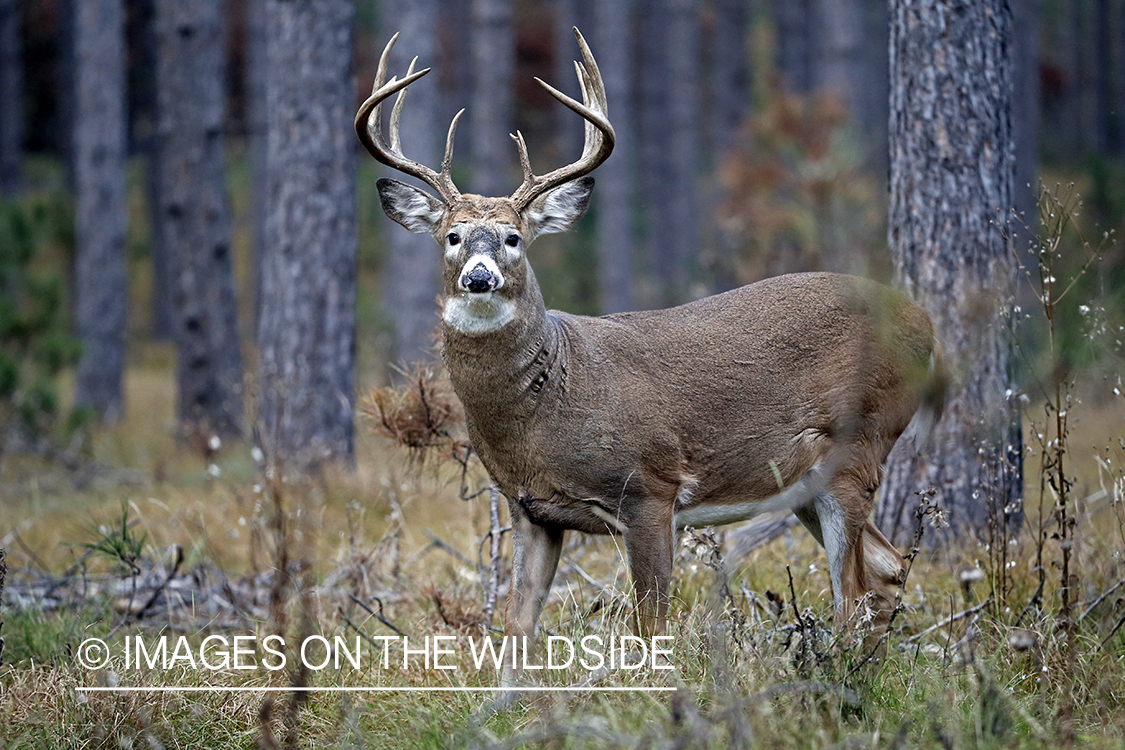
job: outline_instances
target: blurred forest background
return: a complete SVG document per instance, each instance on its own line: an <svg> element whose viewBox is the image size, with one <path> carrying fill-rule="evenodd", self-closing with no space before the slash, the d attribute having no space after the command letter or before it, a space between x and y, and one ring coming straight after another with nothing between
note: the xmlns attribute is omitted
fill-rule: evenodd
<svg viewBox="0 0 1125 750"><path fill-rule="evenodd" d="M738 717L752 714L762 746L983 746L1012 727L1052 748L1085 733L1119 743L1125 685L1125 502L1122 367L1125 279L1125 0L979 0L937 3L856 0L0 0L0 569L5 611L0 649L0 727L67 746L88 735L124 748L148 731L213 747L240 747L269 734L269 706L254 695L78 700L71 688L95 677L73 667L74 646L90 634L108 637L168 626L190 634L264 627L386 633L478 632L491 624L504 582L498 493L470 493L488 481L451 434L460 414L446 380L412 367L436 361L440 252L429 237L409 234L382 214L374 182L387 172L364 153L352 127L388 38L401 31L389 68L401 77L415 54L432 72L412 86L403 114L404 154L436 167L449 121L464 106L452 173L462 191L508 196L522 178L510 132L523 131L537 173L571 162L582 148L582 121L534 82L536 76L576 97L574 25L583 31L603 72L617 147L598 171L590 213L568 233L540 238L528 254L549 307L590 314L672 305L783 272L828 269L902 283L936 319L953 371L973 377L947 415L933 455L946 477L887 471L901 501L877 520L907 550L919 487L945 487L922 503L937 539L946 509L955 526L968 517L975 532L918 559L883 676L868 678L833 637L801 602L831 606L822 551L785 533L793 518L721 532L677 570L677 626L687 645L682 670L703 701L584 703L558 715L616 722L638 737L698 731L702 714L721 747L738 747ZM407 695L365 713L325 699L308 703L316 747L362 723L376 747L471 745L455 739L478 705ZM554 628L624 628L627 597L614 541L573 534L546 620ZM378 434L387 406L427 439L441 433L457 461L411 461ZM937 109L905 79L933 83L952 105L896 142L891 109ZM865 710L758 691L820 683L862 688ZM888 247L888 222L903 232L950 238L935 260ZM287 486L268 459L280 455L344 463ZM420 687L440 678L429 673L351 675L354 684ZM1015 215L1009 253L1000 228L1009 195ZM740 569L737 607L719 550ZM489 725L502 736L528 723L530 714ZM160 688L178 677L154 671L135 678ZM736 685L726 694L728 655L737 656ZM964 287L973 273L999 289ZM891 91L891 44L901 84ZM999 428L977 442L976 423ZM859 723L869 739L844 741ZM1014 141L1015 180L1004 145Z"/></svg>
<svg viewBox="0 0 1125 750"><path fill-rule="evenodd" d="M540 240L532 258L549 306L589 314L670 305L783 272L826 268L890 279L887 232L888 9L882 0L636 0L629 2L494 0L324 0L299 23L268 20L267 0L0 0L0 185L3 191L0 326L0 382L6 445L46 449L40 437L122 417L124 376L130 365L177 366L179 435L191 441L246 433L256 424L281 434L285 416L250 403L303 359L311 401L290 393L289 411L325 420L291 440L304 445L315 435L329 454L352 455L352 406L328 395L382 382L413 362L433 359L439 257L428 238L408 235L382 216L373 186L381 169L362 153L350 127L386 39L402 30L390 69L401 74L413 54L436 71L411 88L403 148L415 160L436 165L447 124L459 107L468 109L454 161L457 183L474 192L506 196L519 181L516 153L506 134L522 129L539 170L571 161L581 146L581 121L533 83L536 75L575 96L573 25L585 30L605 76L618 146L600 171L590 218L568 235ZM1108 231L1125 220L1125 2L1118 0L1012 0L1012 126L1016 149L1015 210L1034 226L1037 179L1076 181L1085 199L1084 226ZM1121 250L1110 246L1098 282L1112 289L1123 271ZM325 291L302 297L293 278ZM291 190L294 180L314 187L303 199Z"/></svg>

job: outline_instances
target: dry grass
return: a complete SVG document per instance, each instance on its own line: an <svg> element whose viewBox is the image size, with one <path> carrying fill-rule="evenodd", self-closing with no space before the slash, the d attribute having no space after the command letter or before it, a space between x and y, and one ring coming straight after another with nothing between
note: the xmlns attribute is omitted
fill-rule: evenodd
<svg viewBox="0 0 1125 750"><path fill-rule="evenodd" d="M5 747L649 748L763 747L918 748L1054 747L1072 735L1086 747L1121 747L1125 717L1125 587L1112 588L1125 578L1125 443L1125 398L1113 394L1112 367L1077 382L1067 440L1074 541L1069 551L1076 622L1072 639L1060 623L1059 540L1052 538L1052 499L1040 511L1035 453L1027 457L1026 525L1002 556L982 543L925 552L915 561L884 658L875 658L831 630L829 580L823 553L801 529L724 567L680 549L673 592L673 672L613 672L597 678L597 686L674 686L676 693L553 693L533 695L502 712L484 712L489 693L317 692L296 703L288 687L433 687L497 685L495 669L471 669L467 638L479 639L488 579L489 494L462 501L462 481L473 491L486 481L478 466L420 460L376 434L380 427L404 443L463 455L456 410L442 384L423 375L426 397L377 391L360 423L357 468L290 484L258 475L249 444L232 442L213 452L175 443L172 352L167 346L134 345L125 422L89 435L76 469L7 455L0 465L1 540L10 568L1 633L6 641L0 676L0 743ZM148 614L109 595L64 608L10 607L11 593L34 577L106 579L126 575L121 550L139 549L138 567L151 572L174 544L185 553L177 572L206 594L209 571L219 570L255 603L237 628L189 603L177 615L155 606ZM291 645L310 633L361 641L367 655L359 669L271 670L125 668L124 639L185 635L193 648L209 635L282 635ZM542 623L548 634L572 637L629 633L630 598L622 551L615 539L571 535ZM398 632L415 639L450 635L459 649L457 670L380 665L377 639ZM77 687L114 684L138 687L283 687L268 698L254 692L83 693ZM79 643L104 637L116 659L105 669L87 670L76 660ZM590 670L573 665L542 677L548 685L574 685L591 678ZM1025 444L1038 446L1030 422Z"/></svg>
<svg viewBox="0 0 1125 750"><path fill-rule="evenodd" d="M730 570L733 601L721 606L714 569L681 551L675 587L673 675L610 673L598 685L674 685L677 694L541 694L496 715L479 714L488 693L315 693L296 714L300 747L983 747L1054 746L1061 684L1074 685L1076 735L1089 746L1119 746L1125 719L1125 632L1109 633L1125 608L1120 589L1080 624L1078 657L1068 661L1054 622L1055 574L1048 576L1043 617L1018 617L1036 588L1033 508L1028 523L1009 553L1012 584L1003 603L916 638L918 633L990 597L990 578L963 584L961 574L989 556L973 545L923 556L914 567L885 661L863 662L862 653L835 639L829 625L829 582L821 552L802 530L757 551ZM171 415L155 408L168 394L170 376L155 369L134 369L130 374L130 414L144 415L95 436L88 453L89 468L75 473L29 461L5 461L2 493L7 513L4 542L15 579L20 569L41 566L60 573L83 555L80 547L121 518L123 500L150 559L177 543L185 549L184 570L209 561L234 577L269 570L278 553L273 523L277 489L287 519L304 512L303 537L289 539L291 560L308 560L316 597L302 600L294 588L280 598L284 634L296 634L303 606L312 615L312 631L351 639L395 634L374 615L377 595L386 621L414 639L445 634L457 638L458 670L381 668L377 659L365 659L362 669L328 669L306 675L311 686L396 686L496 685L494 669L471 670L465 648L485 596L477 551L487 564L488 499L458 500L460 466L450 462L419 467L383 438L364 434L357 473L327 476L307 487L261 487L245 445L230 444L209 458L175 447ZM257 693L82 694L73 689L115 679L122 685L290 685L292 671L114 670L85 670L74 661L74 650L85 637L105 637L117 652L127 636L180 635L157 620L132 623L108 635L122 617L110 604L93 602L81 611L39 613L5 609L7 655L1 676L0 720L8 747L255 747L263 735ZM543 622L552 634L571 636L628 632L628 583L615 540L572 536ZM1103 503L1078 516L1079 610L1125 575L1121 506ZM1111 399L1072 423L1072 444L1086 452L1125 432L1123 403ZM269 727L282 746L289 730L288 695L275 695ZM1092 456L1080 456L1078 494L1090 494L1100 487ZM576 684L590 673L574 666L544 678L549 685ZM279 628L276 612L253 623L249 631L263 637ZM111 570L115 561L105 556L86 560L88 570ZM793 595L807 632L795 630ZM786 602L775 615L766 592ZM220 629L189 634L193 643Z"/></svg>

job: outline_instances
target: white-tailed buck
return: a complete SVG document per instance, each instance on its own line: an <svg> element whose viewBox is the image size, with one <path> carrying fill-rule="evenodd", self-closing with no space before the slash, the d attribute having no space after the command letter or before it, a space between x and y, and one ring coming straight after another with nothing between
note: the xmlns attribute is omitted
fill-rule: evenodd
<svg viewBox="0 0 1125 750"><path fill-rule="evenodd" d="M525 181L509 198L460 194L449 173L458 114L452 121L440 173L404 157L399 142L399 118L406 87L429 71L409 69L404 79L385 78L393 37L381 57L372 95L360 107L354 124L360 138L376 160L427 183L439 197L394 180L378 180L383 211L410 231L431 234L445 252L441 333L444 362L464 408L472 446L509 502L515 548L504 630L508 636L533 636L568 529L623 536L636 594L640 632L660 632L667 617L675 532L679 528L736 522L766 511L791 508L827 551L837 622L846 621L861 596L871 591L875 610L888 612L905 560L868 519L888 454L909 425L919 443L941 410L941 369L928 315L904 295L861 278L824 273L795 274L774 278L671 309L590 317L547 311L525 252L537 235L565 230L585 212L594 181L587 175L610 155L614 142L601 75L586 43L575 28L584 63L576 65L583 95L581 104L542 82L549 92L586 120L584 150L577 162L538 177L532 173L523 137L515 134ZM381 102L398 91L386 140L381 128ZM506 683L519 676L509 668Z"/></svg>

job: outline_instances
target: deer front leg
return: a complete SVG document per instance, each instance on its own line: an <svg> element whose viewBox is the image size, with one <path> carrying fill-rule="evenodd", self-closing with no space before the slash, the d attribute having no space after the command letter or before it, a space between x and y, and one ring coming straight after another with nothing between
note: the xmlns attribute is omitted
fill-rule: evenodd
<svg viewBox="0 0 1125 750"><path fill-rule="evenodd" d="M666 512L657 514L652 519L627 527L624 535L636 600L636 611L635 624L638 635L645 637L664 634L667 623L673 563L673 535L671 505Z"/></svg>
<svg viewBox="0 0 1125 750"><path fill-rule="evenodd" d="M526 643L529 649L534 642L536 625L555 574L563 545L564 530L556 527L545 527L533 523L518 502L509 500L513 546L512 570L505 615L505 639L512 638L508 643L511 648ZM501 684L506 687L518 685L523 677L522 666L514 666L506 659ZM516 641L521 637L526 637L526 641Z"/></svg>

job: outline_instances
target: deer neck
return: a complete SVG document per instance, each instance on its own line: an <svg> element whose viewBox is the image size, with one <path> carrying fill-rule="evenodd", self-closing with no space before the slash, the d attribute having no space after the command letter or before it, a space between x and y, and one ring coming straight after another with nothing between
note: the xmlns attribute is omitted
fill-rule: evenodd
<svg viewBox="0 0 1125 750"><path fill-rule="evenodd" d="M524 291L516 300L515 314L509 322L496 330L481 334L466 334L443 322L441 326L442 352L451 380L471 422L481 424L500 421L499 417L518 418L534 409L537 404L561 386L567 353L563 326L547 312L537 282L529 269Z"/></svg>

